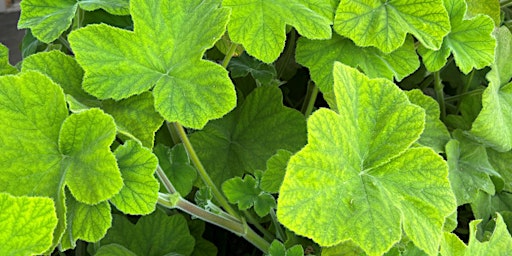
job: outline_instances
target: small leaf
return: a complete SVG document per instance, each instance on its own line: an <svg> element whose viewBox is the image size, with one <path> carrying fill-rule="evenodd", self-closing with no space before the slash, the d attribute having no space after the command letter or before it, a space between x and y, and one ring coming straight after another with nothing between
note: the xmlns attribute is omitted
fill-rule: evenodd
<svg viewBox="0 0 512 256"><path fill-rule="evenodd" d="M406 93L411 103L415 104L421 107L425 110L426 116L425 124L425 128L419 139L417 143L421 145L430 147L434 149L437 153L444 152L445 145L450 139L450 135L447 128L441 120L439 119L440 115L440 111L438 103L432 98L425 95L419 90L415 89L416 90L407 91Z"/></svg>
<svg viewBox="0 0 512 256"><path fill-rule="evenodd" d="M109 200L121 211L126 214L139 215L143 215L148 214L154 211L158 198L159 182L153 175L158 165L158 159L153 155L149 149L143 147L136 142L130 140L115 150L115 154L117 161L123 180L124 185L120 192Z"/></svg>
<svg viewBox="0 0 512 256"><path fill-rule="evenodd" d="M210 48L224 34L230 11L226 8L218 8L220 0L203 2L199 0L188 1L130 0L131 14L134 24L133 32L102 24L90 25L70 33L69 40L78 61L85 71L83 87L86 91L101 99L111 98L115 100L123 99L152 89L155 108L169 122L179 122L190 128L201 129L209 120L220 118L234 108L236 101L235 90L226 70L219 65L202 59L206 49Z"/></svg>
<svg viewBox="0 0 512 256"><path fill-rule="evenodd" d="M5 193L0 193L0 230L0 239L2 242L0 249L0 255L36 255L46 253L52 248L52 234L53 234L58 222L54 204L50 198L42 197L15 197Z"/></svg>
<svg viewBox="0 0 512 256"><path fill-rule="evenodd" d="M425 114L421 108L409 102L404 92L387 79L370 79L354 69L337 62L334 66L334 91L339 112L321 108L308 118L308 144L290 159L285 177L279 193L277 216L283 225L300 235L309 237L322 246L332 246L349 239L370 255L383 254L402 238L402 229L415 245L429 254L437 253L445 218L456 210L456 202L448 180L448 169L445 161L430 148L410 148L423 131Z"/></svg>
<svg viewBox="0 0 512 256"><path fill-rule="evenodd" d="M194 183L197 178L197 172L195 168L191 165L189 157L183 144L177 144L171 149L161 144L160 144L153 150L158 157L160 165L164 171L166 175L172 183L175 188L181 196L185 196L189 194L193 187Z"/></svg>
<svg viewBox="0 0 512 256"><path fill-rule="evenodd" d="M203 130L193 133L190 139L199 156L215 184L220 185L223 181L236 176L241 176L246 172L251 172L264 169L267 160L280 149L295 151L301 148L305 143L306 135L305 118L300 112L283 106L281 92L279 88L271 86L265 86L256 89L248 95L245 101L232 112L221 119L210 122Z"/></svg>
<svg viewBox="0 0 512 256"><path fill-rule="evenodd" d="M246 175L243 180L239 177L232 178L224 182L222 186L223 191L230 203L237 204L240 210L246 210L253 206L258 216L262 217L268 214L270 210L276 206L275 199L269 194L263 191L259 188L255 178L250 175Z"/></svg>
<svg viewBox="0 0 512 256"><path fill-rule="evenodd" d="M414 47L412 37L408 37L402 46L388 54L383 53L378 49L374 47L357 47L350 39L335 34L330 40L310 40L303 38L298 39L296 54L297 62L309 68L312 78L323 92L332 91L333 85L332 69L334 61L339 61L355 68L360 68L365 74L371 78L387 78L391 80L395 79L399 81L414 72L420 65L419 60Z"/></svg>
<svg viewBox="0 0 512 256"><path fill-rule="evenodd" d="M283 181L285 175L286 169L287 164L289 160L293 153L289 151L285 150L278 150L276 154L269 159L266 164L267 168L263 175L261 179L260 186L264 191L271 193L277 193Z"/></svg>
<svg viewBox="0 0 512 256"><path fill-rule="evenodd" d="M3 75L14 74L18 72L18 70L9 63L9 49L4 45L0 43L0 75Z"/></svg>
<svg viewBox="0 0 512 256"><path fill-rule="evenodd" d="M109 13L116 15L126 15L130 14L129 9L129 0L78 0L78 2L81 8L87 11L93 11L99 9L103 9Z"/></svg>
<svg viewBox="0 0 512 256"><path fill-rule="evenodd" d="M448 161L450 182L457 199L457 204L460 205L467 203L471 203L476 197L479 190L482 190L490 194L495 194L495 189L493 183L489 176L489 173L494 171L488 160L486 152L483 146L464 137L460 131L455 131L453 135L457 139L449 141L446 147L446 152Z"/></svg>
<svg viewBox="0 0 512 256"><path fill-rule="evenodd" d="M496 41L491 34L494 28L493 20L483 14L469 19L463 19L466 12L466 4L464 0L444 0L444 4L449 13L451 26L451 31L444 39L440 49L436 50L428 49L424 47L420 47L417 51L421 54L424 63L428 70L432 72L439 71L446 63L451 51L454 57L455 62L459 68L464 74L468 74L473 68L480 69L491 64L494 59L494 50Z"/></svg>
<svg viewBox="0 0 512 256"><path fill-rule="evenodd" d="M277 77L277 72L274 66L272 65L261 62L254 58L246 54L243 54L240 56L232 59L229 63L228 68L233 78L241 77L245 77L250 73L251 75L259 85L272 85L272 82L276 83Z"/></svg>
<svg viewBox="0 0 512 256"><path fill-rule="evenodd" d="M158 210L147 216L140 218L136 224L132 224L127 218L123 216L115 215L113 225L105 237L101 241L101 245L118 244L138 255L153 256L161 256L172 252L184 255L190 255L194 247L194 239L190 234L185 218L178 214L169 216Z"/></svg>
<svg viewBox="0 0 512 256"><path fill-rule="evenodd" d="M334 30L341 35L350 38L359 46L373 46L378 48L384 52L389 53L403 45L407 33L414 35L423 45L429 49L440 49L443 38L450 30L449 18L441 0L417 0L413 2L406 0L385 1L371 0L347 0L340 3L336 12L336 16L334 22Z"/></svg>
<svg viewBox="0 0 512 256"><path fill-rule="evenodd" d="M247 0L223 0L222 5L226 7L230 7L232 11L228 27L228 31L231 38L234 42L241 43L249 54L267 63L273 62L277 59L284 48L286 36L285 29L287 24L293 26L302 36L312 39L327 39L331 37L331 30L332 18L323 16L333 8L331 4L326 1L298 0L251 1ZM328 10L327 12L319 10ZM324 15L320 14L321 11Z"/></svg>
<svg viewBox="0 0 512 256"><path fill-rule="evenodd" d="M480 113L474 122L470 132L485 144L494 148L499 151L508 151L512 149L512 82L509 81L512 77L512 62L509 60L512 59L512 34L505 26L498 30L496 35L497 43L495 58L495 62L491 65L491 69L486 77L489 83L482 96L482 103L483 107Z"/></svg>
<svg viewBox="0 0 512 256"><path fill-rule="evenodd" d="M296 245L288 249L286 249L284 245L280 242L277 240L275 240L271 243L268 254L265 256L301 256L305 255L302 246L298 245Z"/></svg>

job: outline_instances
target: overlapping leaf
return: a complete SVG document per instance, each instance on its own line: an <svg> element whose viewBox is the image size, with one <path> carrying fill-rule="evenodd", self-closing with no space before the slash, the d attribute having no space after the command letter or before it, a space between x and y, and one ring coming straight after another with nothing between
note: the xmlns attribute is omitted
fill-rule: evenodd
<svg viewBox="0 0 512 256"><path fill-rule="evenodd" d="M356 46L351 40L334 34L331 40L310 40L303 38L298 39L296 54L297 62L309 68L312 78L323 92L332 91L333 86L332 69L334 61L339 61L345 64L356 68L359 67L367 75L372 78L384 77L384 78L401 80L408 75L412 73L419 67L420 63L414 48L412 37L409 37L402 46L387 55L374 47L368 47L364 48Z"/></svg>
<svg viewBox="0 0 512 256"><path fill-rule="evenodd" d="M115 137L115 125L113 119L98 109L92 109L69 116L62 90L46 76L33 71L28 71L16 76L0 76L0 130L4 133L0 139L0 169L2 173L0 177L0 189L15 195L46 196L54 199L59 223L54 234L54 247L64 231L66 220L66 212L64 186L68 187L75 198L81 203L95 204L110 198L120 190L123 185L122 179L114 156L110 151L110 145Z"/></svg>
<svg viewBox="0 0 512 256"><path fill-rule="evenodd" d="M211 47L224 33L229 14L228 8L218 8L220 0L203 2L199 0L187 1L131 0L131 13L134 24L133 32L112 27L104 24L88 26L73 32L69 35L69 40L79 62L85 71L85 76L83 86L86 91L101 99L111 98L117 100L126 98L153 89L155 109L168 121L177 121L188 127L201 129L208 120L219 118L227 113L235 106L236 98L234 89L225 69L215 63L201 59L206 49Z"/></svg>
<svg viewBox="0 0 512 256"><path fill-rule="evenodd" d="M9 63L9 52L8 48L4 45L0 43L0 75L13 74L17 73L19 71Z"/></svg>
<svg viewBox="0 0 512 256"><path fill-rule="evenodd" d="M374 46L385 52L389 53L398 48L403 44L407 33L414 35L423 45L429 49L440 49L443 38L450 30L450 25L448 15L443 5L442 0L397 0L391 1L369 0L345 0L340 2L336 14L334 25L334 30L341 35L350 38L359 46Z"/></svg>
<svg viewBox="0 0 512 256"><path fill-rule="evenodd" d="M322 246L331 246L350 239L370 255L381 255L401 239L402 229L417 247L430 254L436 254L441 239L445 218L455 211L456 204L448 179L448 168L442 158L429 148L410 148L423 131L425 114L421 108L410 103L402 91L387 79L369 79L356 70L340 63L334 63L335 84L334 89L339 113L325 109L318 110L308 119L308 145L290 159L287 170L280 192L277 215L282 224L298 234L311 238Z"/></svg>
<svg viewBox="0 0 512 256"><path fill-rule="evenodd" d="M500 151L508 151L512 149L512 82L509 81L512 77L512 63L510 60L512 57L512 33L505 27L501 27L496 34L497 44L495 57L495 61L491 66L491 70L486 77L489 83L482 96L482 110L474 122L470 132L484 143Z"/></svg>
<svg viewBox="0 0 512 256"><path fill-rule="evenodd" d="M42 254L51 249L52 243L52 235L57 225L57 218L53 201L49 198L39 197L15 197L5 193L0 193L0 239L2 242L0 249L0 255L31 255Z"/></svg>
<svg viewBox="0 0 512 256"><path fill-rule="evenodd" d="M491 34L494 28L492 19L484 15L479 15L470 19L463 19L466 12L466 4L464 0L444 0L444 4L449 13L451 26L451 31L444 39L440 49L436 50L428 49L424 47L420 47L418 51L422 56L423 61L428 70L432 72L438 71L446 64L448 56L453 53L455 62L461 71L466 74L470 72L473 68L480 69L491 64L494 59L494 51L496 42Z"/></svg>
<svg viewBox="0 0 512 256"><path fill-rule="evenodd" d="M159 160L159 164L179 194L184 197L190 193L196 180L197 176L197 171L191 164L189 157L183 144L178 144L171 149L167 147L162 145L158 145L154 150Z"/></svg>
<svg viewBox="0 0 512 256"><path fill-rule="evenodd" d="M143 147L136 142L130 140L123 145L117 148L114 152L116 156L118 165L120 169L124 184L123 188L110 200L119 210L126 214L139 215L143 215L148 214L154 211L158 198L159 182L153 175L158 164L158 159L153 155L149 149Z"/></svg>
<svg viewBox="0 0 512 256"><path fill-rule="evenodd" d="M300 256L304 255L304 251L302 247L300 245L296 245L288 249L286 249L284 245L280 242L277 240L275 240L271 243L268 254L265 256Z"/></svg>
<svg viewBox="0 0 512 256"><path fill-rule="evenodd" d="M265 62L269 63L275 61L283 50L285 44L286 34L285 30L287 24L293 26L301 35L311 39L327 39L331 37L332 11L334 7L332 1L292 0L256 1L246 0L224 0L222 4L226 7L230 7L232 11L231 17L228 26L228 31L231 38L234 42L241 43L249 54Z"/></svg>
<svg viewBox="0 0 512 256"><path fill-rule="evenodd" d="M257 216L263 217L267 215L271 209L275 208L276 204L274 197L268 193L261 190L259 186L259 180L257 181L252 175L247 175L243 179L239 177L235 177L230 179L226 181L222 184L222 189L225 195L230 203L237 204L240 210L246 210L253 206L255 211L259 215Z"/></svg>
<svg viewBox="0 0 512 256"><path fill-rule="evenodd" d="M440 111L438 103L432 98L425 95L419 90L413 90L405 92L412 103L422 107L425 111L426 115L425 124L425 128L419 139L417 143L421 145L426 146L433 148L437 152L444 152L446 143L450 140L450 135L447 128L443 122L439 119L440 115Z"/></svg>
<svg viewBox="0 0 512 256"><path fill-rule="evenodd" d="M269 159L266 164L266 169L261 179L260 184L261 189L270 193L277 193L282 183L286 171L286 167L289 160L293 153L289 151L285 150L278 150L276 154Z"/></svg>
<svg viewBox="0 0 512 256"><path fill-rule="evenodd" d="M278 87L265 86L256 89L248 95L245 101L233 111L220 120L211 121L202 131L194 132L190 138L198 155L215 183L220 186L224 180L237 176L241 176L246 172L251 172L264 169L267 160L280 149L295 151L301 148L305 144L306 136L305 118L300 112L283 106L281 92Z"/></svg>
<svg viewBox="0 0 512 256"><path fill-rule="evenodd" d="M471 17L469 18L476 16L480 14L484 14L487 15L493 19L495 26L499 26L501 22L500 13L501 12L500 7L500 2L495 0L465 0L465 1L467 5L467 9L466 16Z"/></svg>
<svg viewBox="0 0 512 256"><path fill-rule="evenodd" d="M18 28L26 28L31 30L32 34L44 43L49 43L57 39L63 32L69 28L79 7L89 11L96 10L101 8L113 14L120 15L126 15L129 13L128 6L128 0L112 0L108 1L104 0L27 0L20 3L21 13L20 19L18 23Z"/></svg>
<svg viewBox="0 0 512 256"><path fill-rule="evenodd" d="M258 85L271 85L278 84L277 77L277 72L274 66L270 64L263 63L252 57L246 54L242 54L241 56L232 59L229 64L228 67L231 77L235 78L247 76L250 73Z"/></svg>
<svg viewBox="0 0 512 256"><path fill-rule="evenodd" d="M152 256L159 256L171 253L176 253L180 255L190 255L194 247L194 239L190 234L185 218L179 214L171 216L167 216L164 212L156 211L150 215L140 218L136 224L132 224L125 216L114 216L113 226L108 232L104 239L100 240L102 245L117 244L132 252L137 255Z"/></svg>
<svg viewBox="0 0 512 256"><path fill-rule="evenodd" d="M493 167L495 171L499 173L504 182L503 190L508 192L512 192L512 151L504 152L499 152L489 148L487 148L487 154L489 158L489 161Z"/></svg>

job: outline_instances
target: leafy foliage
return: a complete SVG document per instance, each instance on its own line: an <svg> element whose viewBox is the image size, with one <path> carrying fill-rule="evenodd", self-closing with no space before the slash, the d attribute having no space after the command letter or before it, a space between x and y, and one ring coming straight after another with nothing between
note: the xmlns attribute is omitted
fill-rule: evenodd
<svg viewBox="0 0 512 256"><path fill-rule="evenodd" d="M228 180L223 183L222 188L228 199L231 203L237 203L239 210L246 210L253 206L256 213L261 217L263 217L269 214L270 210L276 207L276 203L274 197L268 193L264 192L259 187L260 181L249 175L247 175L242 179L238 177L233 178Z"/></svg>

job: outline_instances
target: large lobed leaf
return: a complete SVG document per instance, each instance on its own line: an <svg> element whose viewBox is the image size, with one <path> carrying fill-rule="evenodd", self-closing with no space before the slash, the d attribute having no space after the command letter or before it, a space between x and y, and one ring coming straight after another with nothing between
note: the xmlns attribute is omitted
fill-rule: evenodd
<svg viewBox="0 0 512 256"><path fill-rule="evenodd" d="M334 30L343 36L350 38L359 46L375 46L384 52L388 53L400 47L404 43L407 32L413 34L423 45L429 49L440 49L443 38L450 30L450 25L448 15L443 5L442 0L392 0L388 1L374 0L342 0L337 8L334 24Z"/></svg>
<svg viewBox="0 0 512 256"><path fill-rule="evenodd" d="M308 120L308 145L290 159L280 192L277 215L282 224L298 234L311 238L322 246L331 246L350 239L370 255L381 255L401 239L402 229L415 245L429 254L436 254L442 234L445 218L456 210L456 202L448 180L448 169L445 161L430 148L410 148L423 131L425 114L421 108L409 102L405 93L387 79L370 79L354 69L336 62L334 68L335 81L334 90L339 112L323 109L316 111Z"/></svg>
<svg viewBox="0 0 512 256"><path fill-rule="evenodd" d="M185 1L133 0L130 3L134 28L133 32L103 24L91 25L73 32L69 35L69 40L78 61L85 71L83 87L88 92L101 99L111 98L117 100L142 93L153 88L154 104L157 111L167 120L172 122L177 121L188 127L201 129L208 120L220 118L234 108L236 101L235 90L226 70L212 62L201 59L206 49L212 47L225 31L229 13L228 8L218 8L220 0L211 1L189 0Z"/></svg>

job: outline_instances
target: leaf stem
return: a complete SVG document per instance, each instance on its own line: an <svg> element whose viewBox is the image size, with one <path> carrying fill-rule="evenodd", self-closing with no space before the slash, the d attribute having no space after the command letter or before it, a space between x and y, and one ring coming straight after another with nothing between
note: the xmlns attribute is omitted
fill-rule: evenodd
<svg viewBox="0 0 512 256"><path fill-rule="evenodd" d="M310 116L313 110L319 91L318 87L312 82L310 81L308 84L307 92L301 111L306 117Z"/></svg>
<svg viewBox="0 0 512 256"><path fill-rule="evenodd" d="M446 108L444 98L444 90L443 92L444 87L441 80L440 73L441 72L435 72L433 73L434 77L434 88L436 95L437 100L439 104L441 112L441 120L445 120L446 114Z"/></svg>
<svg viewBox="0 0 512 256"><path fill-rule="evenodd" d="M235 52L237 47L238 47L238 44L231 42L231 45L223 60L222 65L225 68L227 68L228 65Z"/></svg>
<svg viewBox="0 0 512 256"><path fill-rule="evenodd" d="M266 229L261 225L251 212L247 211L243 211L244 214L249 221L249 223L255 226L264 236L268 237L271 241L275 239L275 236L272 234Z"/></svg>
<svg viewBox="0 0 512 256"><path fill-rule="evenodd" d="M198 218L204 221L212 224L227 230L235 234L244 238L264 253L267 254L270 246L269 242L264 239L252 230L246 223L231 219L223 217L219 215L209 212L202 208L201 208L185 199L180 196L178 200L175 204L171 202L166 198L162 196L159 196L158 201L159 204L167 208L174 209L178 209L182 211Z"/></svg>
<svg viewBox="0 0 512 256"><path fill-rule="evenodd" d="M458 100L465 96L469 96L473 95L482 94L484 90L485 89L476 89L471 91L457 95L448 97L445 98L445 102L449 102L453 101Z"/></svg>
<svg viewBox="0 0 512 256"><path fill-rule="evenodd" d="M501 1L500 2L500 7L503 8L507 7L512 4L512 0L503 0Z"/></svg>
<svg viewBox="0 0 512 256"><path fill-rule="evenodd" d="M275 209L271 209L270 211L271 219L275 227L277 235L278 238L282 240L280 241L285 241L287 240L287 236L283 229L282 228L280 223L278 222L276 214L274 210Z"/></svg>
<svg viewBox="0 0 512 256"><path fill-rule="evenodd" d="M475 72L474 68L470 73L470 74L466 80L465 84L463 86L462 91L458 94L466 94L468 91L470 87L474 77ZM460 109L461 103L463 101L459 100L457 103L456 108L456 112L454 113L458 113Z"/></svg>
<svg viewBox="0 0 512 256"><path fill-rule="evenodd" d="M196 168L200 176L204 182L211 190L215 198L219 203L228 213L237 218L240 219L239 215L231 206L227 200L220 191L214 183L206 171L195 151L182 125L178 123L174 122L173 126L185 147L188 154L192 162Z"/></svg>
<svg viewBox="0 0 512 256"><path fill-rule="evenodd" d="M158 177L162 182L164 186L169 193L173 194L177 193L176 189L174 187L171 182L168 178L163 170L160 165L158 165L156 171L156 173Z"/></svg>

